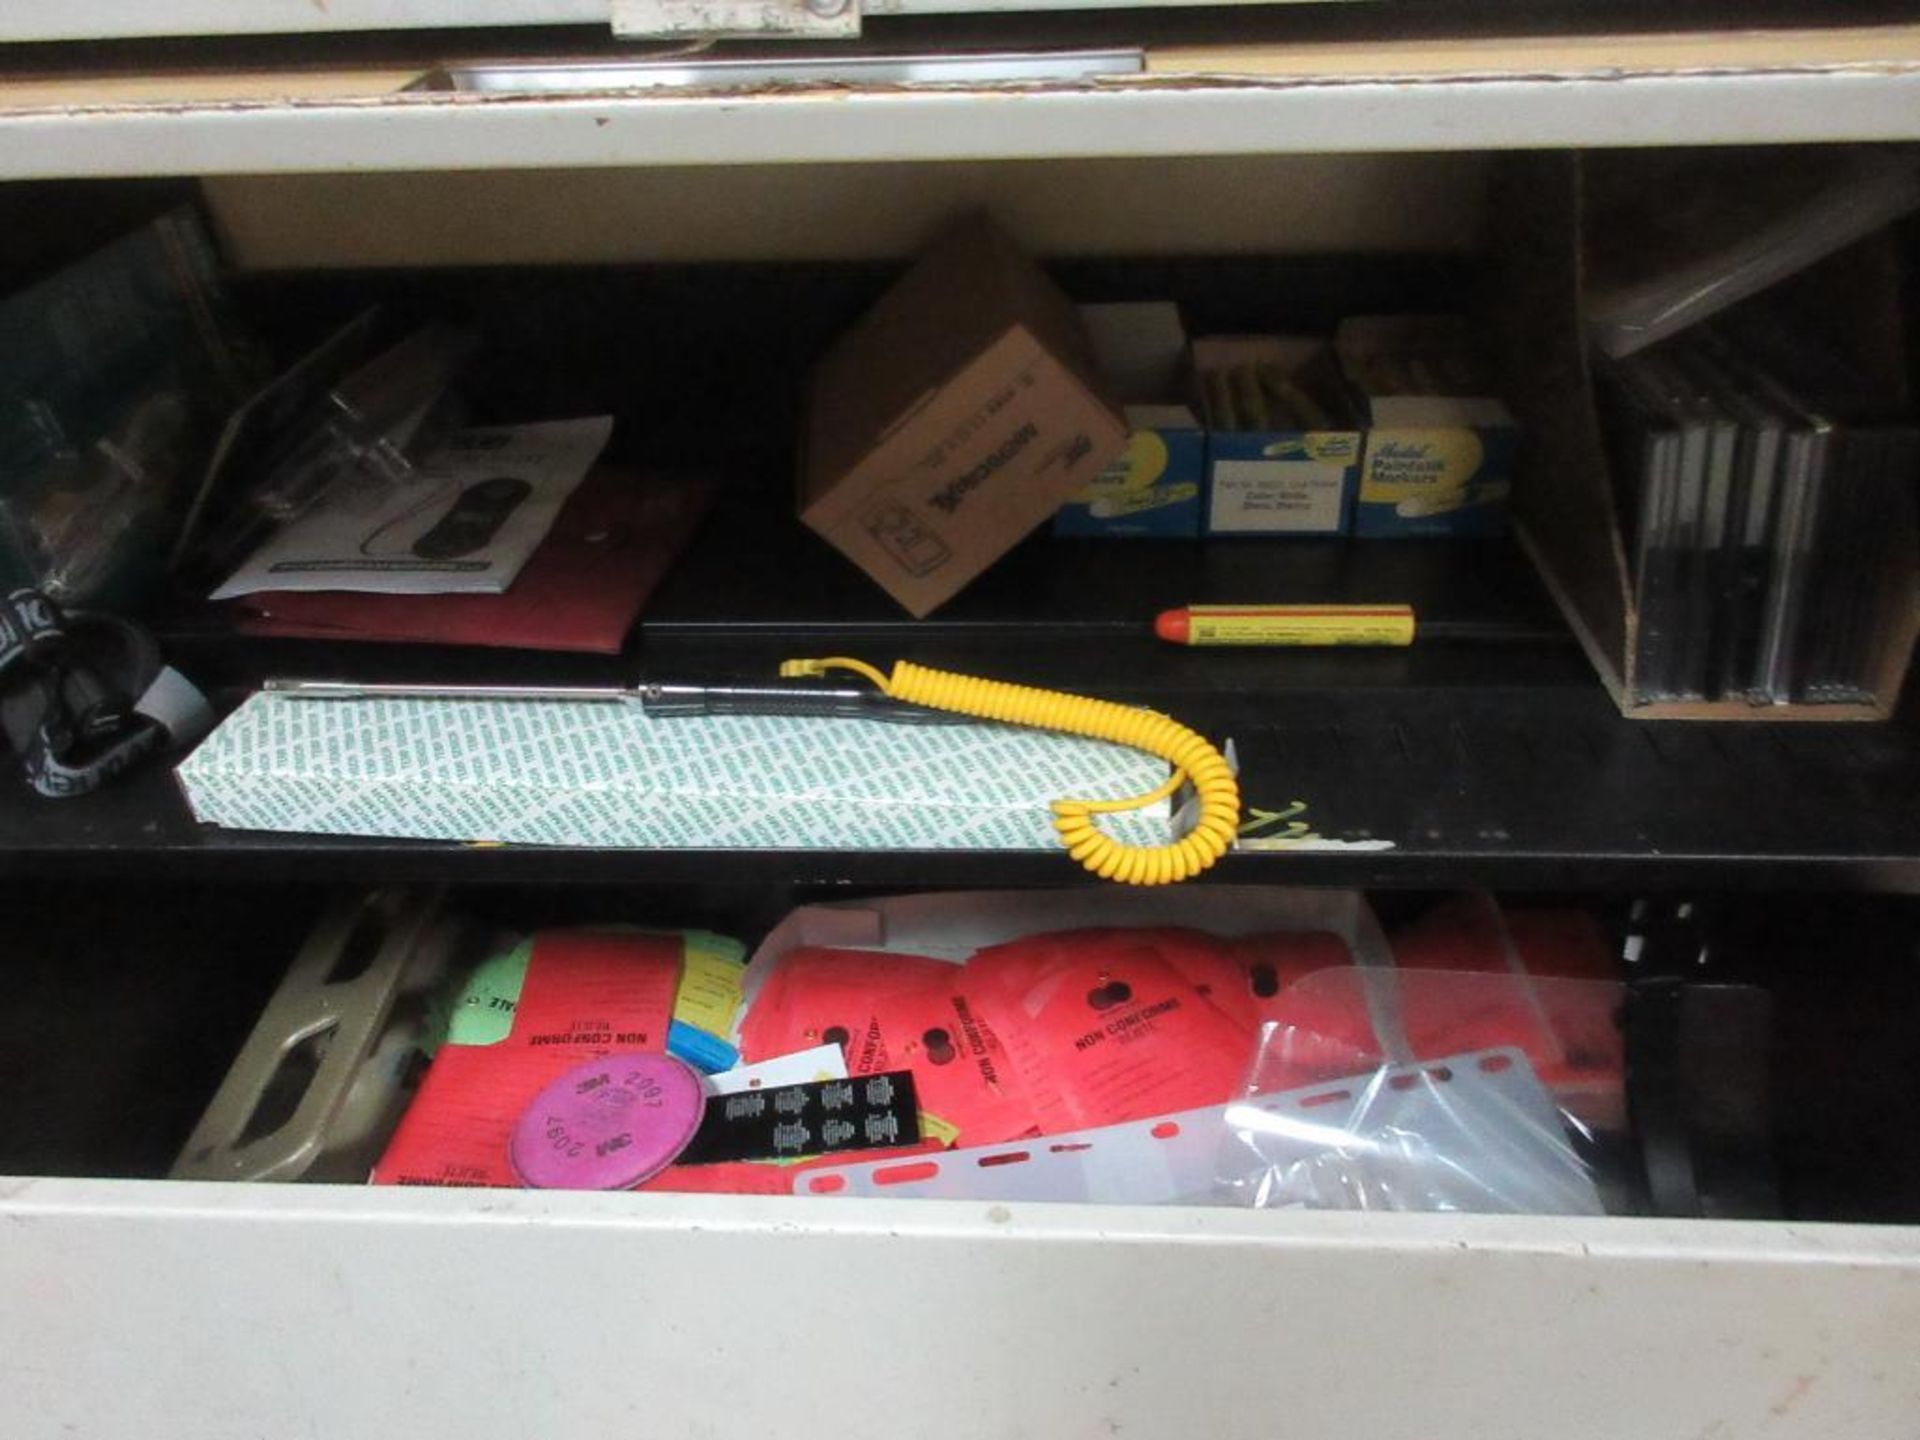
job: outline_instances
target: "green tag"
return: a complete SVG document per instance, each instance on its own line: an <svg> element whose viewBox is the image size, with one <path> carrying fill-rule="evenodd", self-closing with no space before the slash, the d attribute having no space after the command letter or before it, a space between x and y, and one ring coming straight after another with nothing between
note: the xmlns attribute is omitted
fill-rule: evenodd
<svg viewBox="0 0 1920 1440"><path fill-rule="evenodd" d="M532 938L527 938L509 950L492 955L478 965L461 988L454 1001L447 1033L448 1044L483 1046L497 1044L508 1037L533 950Z"/></svg>

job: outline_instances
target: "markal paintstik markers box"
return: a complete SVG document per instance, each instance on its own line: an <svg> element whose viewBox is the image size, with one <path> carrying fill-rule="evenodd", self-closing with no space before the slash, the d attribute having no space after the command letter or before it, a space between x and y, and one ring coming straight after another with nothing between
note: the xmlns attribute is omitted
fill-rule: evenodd
<svg viewBox="0 0 1920 1440"><path fill-rule="evenodd" d="M1118 400L1128 428L1127 448L1063 505L1054 518L1054 534L1073 537L1193 539L1200 535L1206 450L1205 431L1193 409L1182 399L1187 363L1187 339L1177 306L1169 301L1081 305L1079 309L1101 377Z"/></svg>
<svg viewBox="0 0 1920 1440"><path fill-rule="evenodd" d="M1361 439L1330 348L1323 339L1283 336L1220 336L1195 339L1192 350L1196 387L1208 421L1208 466L1205 533L1209 536L1327 536L1347 533L1356 488Z"/></svg>
<svg viewBox="0 0 1920 1440"><path fill-rule="evenodd" d="M1514 457L1520 440L1517 423L1505 404L1492 394L1493 386L1466 322L1455 316L1373 316L1347 318L1338 328L1334 345L1343 371L1363 410L1367 435L1352 529L1357 537L1486 537L1505 531Z"/></svg>

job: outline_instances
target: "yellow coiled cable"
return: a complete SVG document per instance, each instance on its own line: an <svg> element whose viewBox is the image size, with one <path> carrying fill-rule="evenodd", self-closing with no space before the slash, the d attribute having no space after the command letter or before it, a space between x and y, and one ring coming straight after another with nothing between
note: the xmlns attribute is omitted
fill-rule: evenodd
<svg viewBox="0 0 1920 1440"><path fill-rule="evenodd" d="M1240 797L1236 778L1223 756L1208 740L1168 716L1112 702L937 670L897 661L890 677L856 658L833 657L814 660L789 660L779 668L783 676L817 676L838 668L863 675L894 700L998 722L1070 733L1137 748L1169 761L1174 770L1167 783L1147 794L1115 801L1055 800L1051 806L1056 829L1071 856L1099 877L1126 884L1159 885L1184 881L1212 866L1231 846L1239 823ZM1144 847L1118 842L1097 829L1093 816L1141 808L1168 797L1190 781L1199 800L1199 817L1186 835L1167 845Z"/></svg>

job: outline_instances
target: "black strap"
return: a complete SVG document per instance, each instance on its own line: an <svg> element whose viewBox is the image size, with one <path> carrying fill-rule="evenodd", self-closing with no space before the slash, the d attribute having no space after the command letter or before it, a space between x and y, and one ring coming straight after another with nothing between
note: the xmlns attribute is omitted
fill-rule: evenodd
<svg viewBox="0 0 1920 1440"><path fill-rule="evenodd" d="M163 663L154 641L141 629L110 616L82 613L68 615L42 593L25 588L0 600L0 731L20 761L33 788L44 796L63 798L89 793L168 743L189 743L203 733L212 716L199 692Z"/></svg>
<svg viewBox="0 0 1920 1440"><path fill-rule="evenodd" d="M1624 1023L1627 1098L1634 1133L1638 1139L1653 1214L1697 1219L1703 1210L1687 1111L1682 1055L1682 1017L1687 988L1678 978L1662 976L1639 981L1629 986Z"/></svg>

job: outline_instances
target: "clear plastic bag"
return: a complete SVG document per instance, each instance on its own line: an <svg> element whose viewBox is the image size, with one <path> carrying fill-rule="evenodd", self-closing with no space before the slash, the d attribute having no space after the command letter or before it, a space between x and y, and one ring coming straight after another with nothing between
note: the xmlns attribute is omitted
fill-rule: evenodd
<svg viewBox="0 0 1920 1440"><path fill-rule="evenodd" d="M83 606L95 601L160 553L171 505L187 468L194 421L190 399L179 391L163 389L140 396L117 420L108 433L83 450L62 454L41 472L37 491L12 537L16 551L26 557L35 587L63 606Z"/></svg>
<svg viewBox="0 0 1920 1440"><path fill-rule="evenodd" d="M1623 1064L1616 1015L1623 991L1611 982L1538 979L1523 974L1345 969L1309 974L1292 989L1284 1018L1265 1027L1240 1101L1228 1108L1216 1172L1218 1191L1226 1201L1251 1207L1550 1214L1606 1214L1589 1156L1601 1130L1625 1126Z"/></svg>
<svg viewBox="0 0 1920 1440"><path fill-rule="evenodd" d="M1908 153L1839 155L1810 147L1798 157L1683 151L1652 157L1640 155L1589 158L1590 282L1586 305L1590 333L1603 351L1618 358L1630 355L1726 309L1861 239L1920 205L1920 167Z"/></svg>
<svg viewBox="0 0 1920 1440"><path fill-rule="evenodd" d="M418 329L352 373L331 390L319 410L307 417L289 454L250 492L249 501L262 515L275 522L291 521L323 501L358 508L377 508L398 485L416 478L415 458L447 434L461 415L453 386L478 347L478 333L472 329L437 322Z"/></svg>
<svg viewBox="0 0 1920 1440"><path fill-rule="evenodd" d="M185 208L166 214L24 290L0 298L0 588L35 587L65 606L119 610L133 609L156 586L183 503L185 485L202 456L213 422L239 396L255 368L253 346L233 319L212 243L194 212Z"/></svg>
<svg viewBox="0 0 1920 1440"><path fill-rule="evenodd" d="M1503 1049L1408 1066L1383 1066L1367 1074L1280 1096L1255 1096L1228 1108L1220 1187L1237 1202L1251 1208L1595 1215L1606 1213L1589 1168L1571 1143L1550 1098L1521 1052Z"/></svg>

